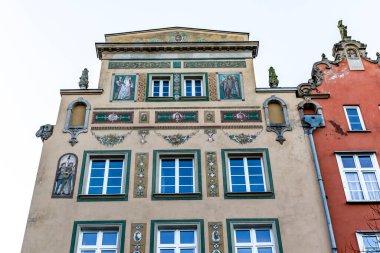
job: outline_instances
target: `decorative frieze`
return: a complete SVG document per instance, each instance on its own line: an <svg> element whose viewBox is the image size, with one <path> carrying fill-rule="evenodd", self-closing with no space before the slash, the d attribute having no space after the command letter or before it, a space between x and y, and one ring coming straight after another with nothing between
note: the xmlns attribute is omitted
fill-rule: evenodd
<svg viewBox="0 0 380 253"><path fill-rule="evenodd" d="M184 64L184 68L246 68L246 62L244 61L185 61Z"/></svg>
<svg viewBox="0 0 380 253"><path fill-rule="evenodd" d="M210 197L217 197L219 196L218 183L218 169L216 157L216 152L206 152L206 156L207 176L207 196Z"/></svg>
<svg viewBox="0 0 380 253"><path fill-rule="evenodd" d="M76 155L72 153L69 153L62 155L58 161L52 194L52 198L72 198L76 175L78 159Z"/></svg>
<svg viewBox="0 0 380 253"><path fill-rule="evenodd" d="M108 67L110 69L147 69L166 68L171 68L171 62L167 61L163 62L138 62L134 61L130 62L122 61L123 62L117 61L110 61Z"/></svg>
<svg viewBox="0 0 380 253"><path fill-rule="evenodd" d="M209 239L209 252L212 253L223 253L223 227L222 222L210 222L208 223Z"/></svg>
<svg viewBox="0 0 380 253"><path fill-rule="evenodd" d="M221 121L224 122L250 122L261 122L261 112L258 110L251 110L247 111L221 111Z"/></svg>
<svg viewBox="0 0 380 253"><path fill-rule="evenodd" d="M93 114L93 118L92 122L93 124L110 123L133 123L133 112L94 112Z"/></svg>
<svg viewBox="0 0 380 253"><path fill-rule="evenodd" d="M197 123L198 121L198 112L196 111L179 111L175 112L155 112L155 122L158 123L190 123L192 122Z"/></svg>
<svg viewBox="0 0 380 253"><path fill-rule="evenodd" d="M146 223L132 223L131 226L130 246L130 253L145 253L146 245Z"/></svg>
<svg viewBox="0 0 380 253"><path fill-rule="evenodd" d="M237 124L235 125L162 125L148 126L150 127L144 126L115 126L117 125L109 126L93 126L92 125L91 130L97 130L101 131L106 130L127 130L148 129L152 129L173 130L178 130L199 129L205 129L209 128L216 129L261 129L264 127L261 125L242 125Z"/></svg>
<svg viewBox="0 0 380 253"><path fill-rule="evenodd" d="M134 188L134 198L146 198L147 196L147 183L148 179L147 178L149 155L148 153L137 153L135 157L135 167Z"/></svg>
<svg viewBox="0 0 380 253"><path fill-rule="evenodd" d="M98 141L101 145L112 147L115 145L122 143L124 140L132 131L131 131L128 133L123 135L109 134L101 136L97 135L94 133L92 133L93 135Z"/></svg>
<svg viewBox="0 0 380 253"><path fill-rule="evenodd" d="M227 132L222 129L222 130L226 136L227 136L232 140L238 143L244 145L242 144L247 144L252 142L261 134L262 130L262 129L258 132L254 134L247 134L243 133L237 134L232 134Z"/></svg>
<svg viewBox="0 0 380 253"><path fill-rule="evenodd" d="M139 102L143 102L145 101L146 89L146 74L139 74L138 76L138 80L137 97L137 101Z"/></svg>
<svg viewBox="0 0 380 253"><path fill-rule="evenodd" d="M198 133L199 129L198 131L195 131L189 134L185 135L179 133L172 135L165 135L155 132L158 136L160 136L165 140L171 144L175 146L177 146L184 143L190 139L193 136L197 133Z"/></svg>

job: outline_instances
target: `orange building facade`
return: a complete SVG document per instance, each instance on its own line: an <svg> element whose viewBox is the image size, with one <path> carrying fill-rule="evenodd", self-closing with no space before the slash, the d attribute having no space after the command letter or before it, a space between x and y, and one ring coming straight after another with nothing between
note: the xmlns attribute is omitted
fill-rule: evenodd
<svg viewBox="0 0 380 253"><path fill-rule="evenodd" d="M380 56L377 52L377 59L373 60L367 57L366 45L358 41L353 40L347 34L347 28L341 22L337 25L341 33L342 40L334 45L333 50L334 61L328 60L323 54L321 61L314 63L312 71L312 77L308 82L298 86L298 95L306 99L301 109L306 114L321 114L322 122L313 133L314 140L324 186L336 244L337 252L380 252L380 223L376 224L375 219L380 219L380 173L379 169L380 155ZM309 123L303 122L306 128L310 127Z"/></svg>

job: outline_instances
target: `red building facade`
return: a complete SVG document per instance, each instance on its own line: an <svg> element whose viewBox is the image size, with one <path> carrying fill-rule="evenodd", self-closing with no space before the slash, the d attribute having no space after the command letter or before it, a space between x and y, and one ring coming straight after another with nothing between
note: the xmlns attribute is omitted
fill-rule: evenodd
<svg viewBox="0 0 380 253"><path fill-rule="evenodd" d="M338 252L380 252L380 222L376 223L373 219L380 219L380 172L379 168L380 156L380 54L377 52L377 59L373 60L367 57L366 45L358 41L353 40L347 34L347 29L340 21L338 25L341 34L342 40L334 45L333 50L334 61L328 60L323 54L321 61L314 63L312 71L312 77L308 82L298 86L298 95L304 97L309 105L299 108L306 113L322 114L324 121L319 128L313 132L314 141L322 176L335 239ZM308 124L303 122L307 129Z"/></svg>

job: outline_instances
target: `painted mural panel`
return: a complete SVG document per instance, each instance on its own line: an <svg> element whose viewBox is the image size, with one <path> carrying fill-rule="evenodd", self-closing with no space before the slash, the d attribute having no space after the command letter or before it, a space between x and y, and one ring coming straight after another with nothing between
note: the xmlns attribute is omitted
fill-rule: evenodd
<svg viewBox="0 0 380 253"><path fill-rule="evenodd" d="M219 77L219 83L220 99L224 100L235 99L242 99L241 79L240 74L241 73L223 73L218 75Z"/></svg>
<svg viewBox="0 0 380 253"><path fill-rule="evenodd" d="M58 162L55 179L52 193L52 197L57 198L72 198L77 168L78 159L76 155L72 153L68 153L61 156Z"/></svg>
<svg viewBox="0 0 380 253"><path fill-rule="evenodd" d="M134 100L135 95L136 79L136 75L115 75L114 77L112 93L112 100L121 101L127 101Z"/></svg>

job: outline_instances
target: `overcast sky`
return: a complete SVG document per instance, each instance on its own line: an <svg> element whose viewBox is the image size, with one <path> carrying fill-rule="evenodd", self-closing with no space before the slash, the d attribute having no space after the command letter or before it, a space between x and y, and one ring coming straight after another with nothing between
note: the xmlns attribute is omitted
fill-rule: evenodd
<svg viewBox="0 0 380 253"><path fill-rule="evenodd" d="M260 41L258 56L254 61L256 79L258 87L266 87L268 83L268 67L273 66L278 74L281 86L295 86L310 79L311 65L320 59L320 54L324 52L331 58L332 45L340 40L337 21L342 18L352 38L368 44L369 57L375 58L376 51L380 51L379 17L380 1L328 0L309 1L305 0L294 1L246 0L220 1L202 0L183 1L147 0L132 1L110 0L106 1L94 0L40 0L2 0L0 4L0 44L1 48L0 73L1 132L2 136L1 167L1 179L0 188L3 199L1 206L1 227L0 232L1 252L16 252L20 251L42 146L42 141L34 136L40 126L47 123L55 124L60 100L59 90L63 88L78 88L79 77L83 68L87 67L90 72L90 88L97 88L99 76L100 62L96 57L94 42L104 42L104 34L176 26L245 32L250 32L250 40ZM57 130L63 129L60 125Z"/></svg>

